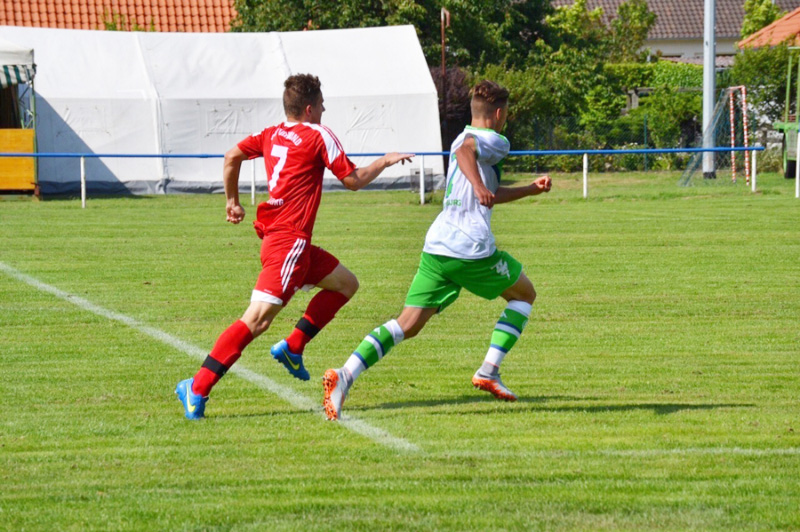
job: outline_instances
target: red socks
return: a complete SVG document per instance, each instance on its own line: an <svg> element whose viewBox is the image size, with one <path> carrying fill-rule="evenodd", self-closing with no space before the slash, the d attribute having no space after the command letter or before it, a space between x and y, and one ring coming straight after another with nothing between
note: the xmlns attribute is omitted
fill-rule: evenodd
<svg viewBox="0 0 800 532"><path fill-rule="evenodd" d="M332 320L340 308L344 306L349 300L344 294L330 290L322 290L312 298L304 315L297 323L294 330L286 339L290 352L301 355L307 343L323 328Z"/></svg>
<svg viewBox="0 0 800 532"><path fill-rule="evenodd" d="M204 397L208 396L212 388L238 359L247 345L253 340L253 335L244 322L237 320L221 334L212 350L195 376L192 391ZM304 315L298 322L294 330L287 339L288 348L294 353L301 354L309 341L334 318L339 309L350 300L341 293L328 290L322 290L312 298Z"/></svg>
<svg viewBox="0 0 800 532"><path fill-rule="evenodd" d="M204 397L208 396L211 389L238 359L244 349L253 339L252 333L244 322L237 320L220 335L213 349L195 376L192 391Z"/></svg>

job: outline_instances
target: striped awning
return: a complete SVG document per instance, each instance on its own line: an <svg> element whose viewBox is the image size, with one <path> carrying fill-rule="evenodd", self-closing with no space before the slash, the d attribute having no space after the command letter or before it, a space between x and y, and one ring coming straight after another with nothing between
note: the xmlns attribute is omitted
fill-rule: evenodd
<svg viewBox="0 0 800 532"><path fill-rule="evenodd" d="M14 85L26 83L33 79L35 72L35 65L2 65L2 69L0 72L0 87L5 88Z"/></svg>

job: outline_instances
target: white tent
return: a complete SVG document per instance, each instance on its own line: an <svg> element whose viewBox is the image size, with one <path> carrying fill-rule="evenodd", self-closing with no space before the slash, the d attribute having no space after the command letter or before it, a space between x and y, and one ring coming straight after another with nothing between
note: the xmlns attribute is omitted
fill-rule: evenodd
<svg viewBox="0 0 800 532"><path fill-rule="evenodd" d="M18 45L36 48L37 60L38 151L44 152L115 154L221 154L248 135L283 120L283 80L292 73L314 73L322 81L327 110L322 121L338 135L348 153L380 153L388 151L441 151L436 91L415 32L412 26L282 33L246 33L200 34L86 31L0 26L0 35ZM184 158L159 159L106 157L86 160L89 191L149 193L222 190L221 159ZM38 179L44 193L77 191L80 167L75 159L41 159ZM387 170L380 186L407 185L411 167L398 165ZM425 167L435 175L443 174L441 157L427 157ZM259 188L266 187L262 160L256 166ZM375 157L353 157L355 164L365 165ZM242 183L247 186L250 168L243 165ZM328 173L326 184L337 182Z"/></svg>
<svg viewBox="0 0 800 532"><path fill-rule="evenodd" d="M1 38L0 39L0 88L5 88L10 86L28 82L33 79L35 71L33 55L33 49L22 47Z"/></svg>

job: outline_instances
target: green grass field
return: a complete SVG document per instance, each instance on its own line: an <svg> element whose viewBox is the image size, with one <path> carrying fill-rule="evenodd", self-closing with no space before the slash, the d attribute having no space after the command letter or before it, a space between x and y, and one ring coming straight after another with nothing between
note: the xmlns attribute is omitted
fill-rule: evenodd
<svg viewBox="0 0 800 532"><path fill-rule="evenodd" d="M752 194L741 184L678 188L676 174L593 174L589 200L582 200L578 175L555 176L552 194L496 207L493 223L499 246L522 261L539 294L529 326L502 366L504 381L521 397L517 403L501 403L472 388L469 379L484 357L491 330L504 305L465 294L417 338L402 344L357 381L345 406L349 421L327 422L320 410L322 372L341 365L367 332L400 312L426 233L441 204L418 205L412 192L326 193L318 219L314 242L335 253L361 280L361 291L305 352L312 381L296 381L269 357L269 346L289 332L311 296L302 292L214 390L202 422L187 422L173 393L176 382L193 374L220 332L243 312L259 269L258 240L248 221L239 227L224 223L224 199L218 195L89 199L85 211L78 200L0 201L0 530L29 530L800 530L800 200L794 199L794 183L769 174L759 176L760 193Z"/></svg>

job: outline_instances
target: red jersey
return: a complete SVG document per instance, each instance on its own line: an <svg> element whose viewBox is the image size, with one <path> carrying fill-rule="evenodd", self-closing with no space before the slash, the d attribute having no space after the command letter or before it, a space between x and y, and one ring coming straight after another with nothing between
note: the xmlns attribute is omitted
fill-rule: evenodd
<svg viewBox="0 0 800 532"><path fill-rule="evenodd" d="M356 167L347 157L338 139L327 127L318 124L285 122L279 125L268 128L241 141L238 145L239 149L251 159L264 156L270 198L264 211L268 212L269 220L259 220L267 225L269 231L285 231L302 234L310 239L321 198L324 169L328 168L340 180L351 174Z"/></svg>

